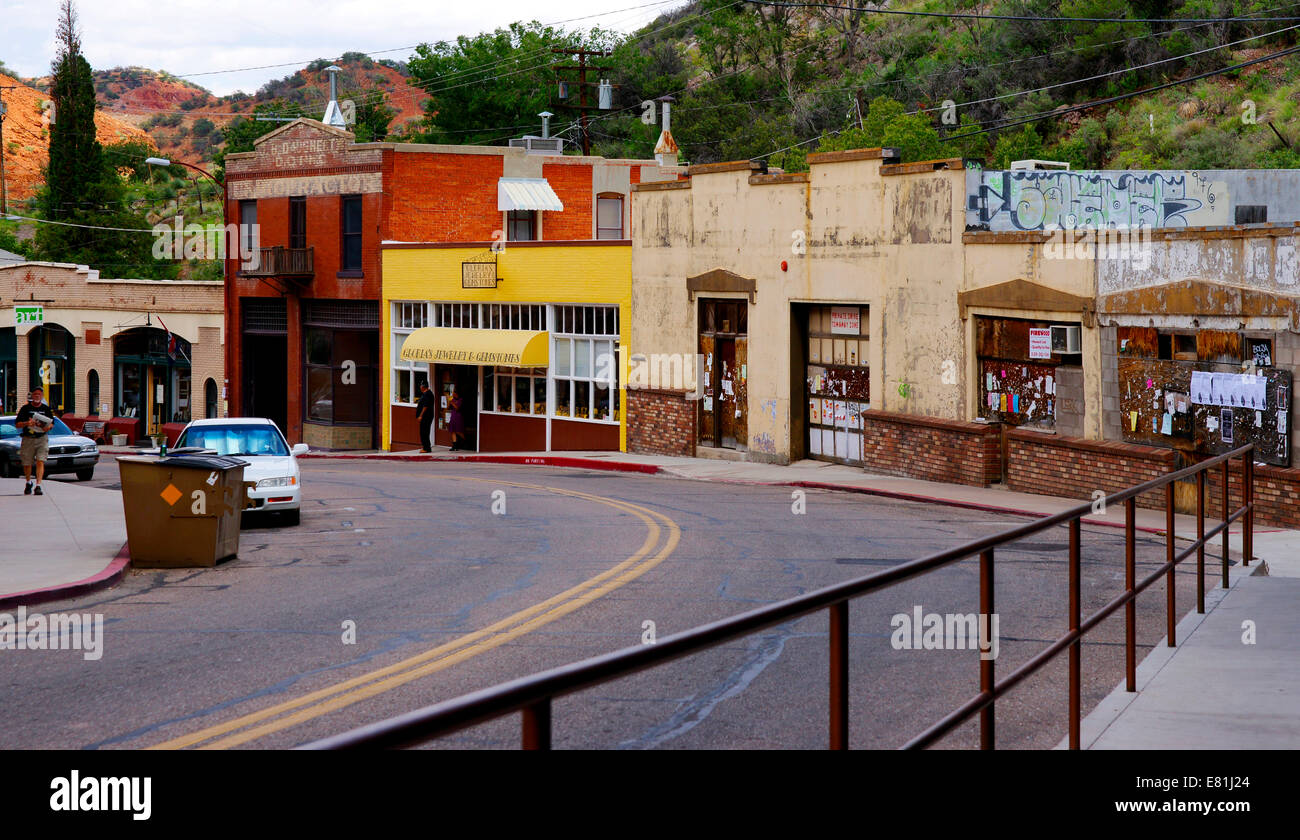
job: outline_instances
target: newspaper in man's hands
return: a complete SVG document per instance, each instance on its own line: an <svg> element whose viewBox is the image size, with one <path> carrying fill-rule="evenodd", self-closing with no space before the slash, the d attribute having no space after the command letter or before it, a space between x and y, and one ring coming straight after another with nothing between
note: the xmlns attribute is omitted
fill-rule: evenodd
<svg viewBox="0 0 1300 840"><path fill-rule="evenodd" d="M43 414L34 412L30 416L31 419L37 422L40 426L45 427L51 426L53 422L52 418Z"/></svg>

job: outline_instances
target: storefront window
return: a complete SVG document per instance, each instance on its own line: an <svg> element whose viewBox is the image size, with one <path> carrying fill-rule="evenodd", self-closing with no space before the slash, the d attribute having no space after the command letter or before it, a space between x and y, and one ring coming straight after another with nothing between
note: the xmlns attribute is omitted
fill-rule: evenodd
<svg viewBox="0 0 1300 840"><path fill-rule="evenodd" d="M556 392L556 417L616 422L618 418L618 404L616 395L618 386L618 313L616 307L596 306L556 306L556 331L553 339L554 377Z"/></svg>
<svg viewBox="0 0 1300 840"><path fill-rule="evenodd" d="M405 342L414 330L428 326L428 304L413 302L393 302L392 307L392 358L391 362L392 378L392 403L413 406L420 397L419 384L429 382L429 369L426 363L403 360L400 355Z"/></svg>
<svg viewBox="0 0 1300 840"><path fill-rule="evenodd" d="M373 372L371 359L373 334L367 331L338 329L308 325L305 329L305 414L308 421L335 424L366 424L371 421Z"/></svg>

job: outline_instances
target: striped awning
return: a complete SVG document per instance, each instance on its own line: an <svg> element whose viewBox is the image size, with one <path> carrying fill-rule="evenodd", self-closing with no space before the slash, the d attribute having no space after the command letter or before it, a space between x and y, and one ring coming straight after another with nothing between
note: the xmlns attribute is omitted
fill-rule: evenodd
<svg viewBox="0 0 1300 840"><path fill-rule="evenodd" d="M501 178L498 182L498 211L525 210L563 211L564 207L554 190L544 178Z"/></svg>
<svg viewBox="0 0 1300 840"><path fill-rule="evenodd" d="M419 362L472 365L526 367L547 367L549 362L549 333L545 331L505 330L427 327L415 330L405 339L399 356L402 360Z"/></svg>

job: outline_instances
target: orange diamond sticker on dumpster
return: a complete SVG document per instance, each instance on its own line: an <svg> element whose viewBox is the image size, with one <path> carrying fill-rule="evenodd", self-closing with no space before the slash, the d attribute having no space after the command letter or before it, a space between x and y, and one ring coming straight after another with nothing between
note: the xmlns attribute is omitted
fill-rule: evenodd
<svg viewBox="0 0 1300 840"><path fill-rule="evenodd" d="M169 506L173 506L182 495L182 492L172 484L170 484L159 494Z"/></svg>

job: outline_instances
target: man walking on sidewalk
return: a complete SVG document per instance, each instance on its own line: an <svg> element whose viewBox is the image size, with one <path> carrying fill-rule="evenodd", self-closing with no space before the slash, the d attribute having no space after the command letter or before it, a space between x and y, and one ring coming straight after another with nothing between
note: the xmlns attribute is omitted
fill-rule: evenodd
<svg viewBox="0 0 1300 840"><path fill-rule="evenodd" d="M44 495L41 484L48 453L48 432L53 426L53 410L43 401L43 389L37 388L31 391L28 403L21 408L16 417L15 426L21 430L21 459L26 483L24 494ZM35 484L33 489L32 474L33 461L36 470Z"/></svg>
<svg viewBox="0 0 1300 840"><path fill-rule="evenodd" d="M421 442L421 452L432 452L431 427L436 411L435 402L435 396L426 382L420 382L420 388L421 394L416 406L417 417Z"/></svg>

